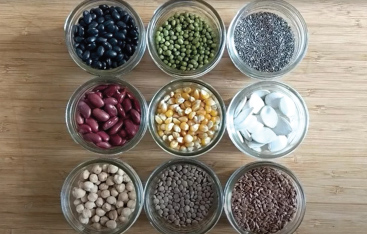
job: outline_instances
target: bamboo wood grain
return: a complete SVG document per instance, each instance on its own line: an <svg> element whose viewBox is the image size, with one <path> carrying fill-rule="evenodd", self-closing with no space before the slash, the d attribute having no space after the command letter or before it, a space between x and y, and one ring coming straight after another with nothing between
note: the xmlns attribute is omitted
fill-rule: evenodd
<svg viewBox="0 0 367 234"><path fill-rule="evenodd" d="M78 86L92 77L75 65L68 55L64 41L63 25L65 18L78 2L70 0L57 1L0 0L0 206L0 234L62 234L75 233L68 225L61 213L59 195L62 182L71 169L81 162L95 156L74 143L67 132L64 119L65 106L69 97ZM304 142L293 154L276 161L288 167L297 175L304 186L307 198L307 209L304 221L296 233L303 234L367 233L367 217L367 104L366 100L367 78L367 2L362 0L291 0L292 4L302 13L308 25L310 38L307 56L295 70L281 80L297 89L307 102L311 120L308 134ZM202 78L216 88L228 104L231 98L242 87L254 82L240 73L233 65L226 52L216 68ZM254 160L239 152L226 134L217 147L199 159L212 166L224 184L235 168ZM119 157L135 168L144 182L153 168L172 157L161 150L147 133L140 144L133 150ZM146 52L140 64L125 78L142 91L148 101L161 86L172 80L156 67ZM211 2L228 26L239 8L249 1L224 0ZM164 1L160 0L129 0L130 4L135 8L147 25L154 11ZM143 212L138 221L127 233L156 233ZM210 233L235 233L223 214L219 223Z"/></svg>

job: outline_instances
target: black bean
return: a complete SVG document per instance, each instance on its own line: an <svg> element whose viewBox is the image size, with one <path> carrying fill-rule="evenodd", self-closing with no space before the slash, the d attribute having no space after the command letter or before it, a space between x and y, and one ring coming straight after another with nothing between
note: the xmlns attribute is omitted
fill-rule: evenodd
<svg viewBox="0 0 367 234"><path fill-rule="evenodd" d="M112 62L112 63L111 67L114 68L116 68L118 66L117 62Z"/></svg>
<svg viewBox="0 0 367 234"><path fill-rule="evenodd" d="M121 18L126 15L129 14L125 11L121 11L120 14Z"/></svg>
<svg viewBox="0 0 367 234"><path fill-rule="evenodd" d="M102 44L105 49L107 50L111 50L112 49L112 45L110 43L106 42L105 42Z"/></svg>
<svg viewBox="0 0 367 234"><path fill-rule="evenodd" d="M90 15L89 13L83 17L83 19L86 24L87 25L91 23L92 19L91 13Z"/></svg>
<svg viewBox="0 0 367 234"><path fill-rule="evenodd" d="M102 67L102 63L101 62L97 60L93 60L92 64L90 65L94 68L101 69Z"/></svg>
<svg viewBox="0 0 367 234"><path fill-rule="evenodd" d="M96 48L96 44L95 43L91 43L87 45L86 48L88 50L94 50Z"/></svg>
<svg viewBox="0 0 367 234"><path fill-rule="evenodd" d="M86 41L86 42L91 43L92 43L96 40L96 36L91 36L87 38Z"/></svg>
<svg viewBox="0 0 367 234"><path fill-rule="evenodd" d="M125 48L124 49L127 55L131 55L132 54L132 50L130 44L126 44Z"/></svg>
<svg viewBox="0 0 367 234"><path fill-rule="evenodd" d="M100 57L96 54L98 53L93 52L92 54L91 52L90 58L93 60L95 60L99 58Z"/></svg>
<svg viewBox="0 0 367 234"><path fill-rule="evenodd" d="M117 54L116 59L115 57L116 61L120 61L123 60L124 56L122 53L118 53L120 54Z"/></svg>
<svg viewBox="0 0 367 234"><path fill-rule="evenodd" d="M109 9L109 6L105 4L101 5L99 7L103 12Z"/></svg>
<svg viewBox="0 0 367 234"><path fill-rule="evenodd" d="M125 40L126 37L124 33L120 32L116 32L118 33L115 33L115 37L120 40Z"/></svg>
<svg viewBox="0 0 367 234"><path fill-rule="evenodd" d="M118 40L114 38L111 38L107 41L113 46L114 46L118 44Z"/></svg>
<svg viewBox="0 0 367 234"><path fill-rule="evenodd" d="M82 42L84 39L85 38L81 37L77 36L79 37L74 37L74 41L78 43Z"/></svg>
<svg viewBox="0 0 367 234"><path fill-rule="evenodd" d="M84 51L86 48L85 49L85 44L81 43L76 47Z"/></svg>
<svg viewBox="0 0 367 234"><path fill-rule="evenodd" d="M115 31L115 27L117 27L113 24L108 24L105 28L107 32L111 33Z"/></svg>
<svg viewBox="0 0 367 234"><path fill-rule="evenodd" d="M105 51L104 47L103 46L99 46L96 53L98 57L99 55L99 57L103 56L103 55Z"/></svg>
<svg viewBox="0 0 367 234"><path fill-rule="evenodd" d="M131 30L130 29L129 34L132 38L137 38L139 34L136 30Z"/></svg>
<svg viewBox="0 0 367 234"><path fill-rule="evenodd" d="M116 51L117 53L121 52L121 48L118 46L113 46L112 50Z"/></svg>
<svg viewBox="0 0 367 234"><path fill-rule="evenodd" d="M119 21L115 24L121 29L126 29L127 27L127 26L124 22L120 21Z"/></svg>
<svg viewBox="0 0 367 234"><path fill-rule="evenodd" d="M122 59L124 60L122 60L118 62L118 66L120 66L126 63L126 60Z"/></svg>
<svg viewBox="0 0 367 234"><path fill-rule="evenodd" d="M102 16L103 15L103 11L99 8L96 8L92 9L94 13L98 16Z"/></svg>
<svg viewBox="0 0 367 234"><path fill-rule="evenodd" d="M131 17L129 17L129 19L127 23L127 24L131 26L135 25L135 20Z"/></svg>
<svg viewBox="0 0 367 234"><path fill-rule="evenodd" d="M83 56L83 51L80 49L78 47L75 51L78 56L78 57L82 58Z"/></svg>
<svg viewBox="0 0 367 234"><path fill-rule="evenodd" d="M85 61L85 62L87 65L91 65L91 64L93 60L90 58Z"/></svg>
<svg viewBox="0 0 367 234"><path fill-rule="evenodd" d="M77 26L79 27L78 30L78 36L83 37L84 35L84 28L81 26Z"/></svg>
<svg viewBox="0 0 367 234"><path fill-rule="evenodd" d="M131 17L127 14L126 14L122 16L121 20L125 23L127 24L130 18Z"/></svg>
<svg viewBox="0 0 367 234"><path fill-rule="evenodd" d="M78 34L79 28L79 26L78 25L74 25L73 28L73 33L74 35Z"/></svg>
<svg viewBox="0 0 367 234"><path fill-rule="evenodd" d="M84 17L90 14L90 12L86 10L84 11L83 12L83 17Z"/></svg>
<svg viewBox="0 0 367 234"><path fill-rule="evenodd" d="M89 28L87 31L88 34L94 36L98 35L98 31L99 33L98 29L94 28ZM94 42L96 39L95 37Z"/></svg>
<svg viewBox="0 0 367 234"><path fill-rule="evenodd" d="M91 13L92 18L93 20L97 18L97 15L93 13Z"/></svg>
<svg viewBox="0 0 367 234"><path fill-rule="evenodd" d="M112 20L112 16L110 15L106 15L104 16L106 21L108 20Z"/></svg>
<svg viewBox="0 0 367 234"><path fill-rule="evenodd" d="M91 28L95 28L99 25L98 24L96 21L92 21L89 25L88 27L89 29Z"/></svg>
<svg viewBox="0 0 367 234"><path fill-rule="evenodd" d="M104 55L109 58L113 58L117 56L117 53L116 52L112 50L107 50L109 51L106 51Z"/></svg>
<svg viewBox="0 0 367 234"><path fill-rule="evenodd" d="M104 30L104 25L103 24L99 24L97 27L97 29L100 31L98 32L103 32Z"/></svg>
<svg viewBox="0 0 367 234"><path fill-rule="evenodd" d="M112 63L112 60L109 58L107 58L106 61L107 66L110 67L111 67Z"/></svg>
<svg viewBox="0 0 367 234"><path fill-rule="evenodd" d="M90 51L88 50L87 50L83 53L82 58L82 60L85 61L88 59L89 59L90 55Z"/></svg>
<svg viewBox="0 0 367 234"><path fill-rule="evenodd" d="M113 19L117 21L120 19L120 16L118 12L116 11L118 10L116 10L111 13L113 14L111 14Z"/></svg>
<svg viewBox="0 0 367 234"><path fill-rule="evenodd" d="M111 33L106 33L108 32L104 33L103 32L102 36L108 38L112 38L113 36L113 34Z"/></svg>
<svg viewBox="0 0 367 234"><path fill-rule="evenodd" d="M107 69L106 62L102 62L102 67L103 69Z"/></svg>
<svg viewBox="0 0 367 234"><path fill-rule="evenodd" d="M105 27L106 26L110 24L114 25L114 21L110 19L108 20L107 20L103 23Z"/></svg>
<svg viewBox="0 0 367 234"><path fill-rule="evenodd" d="M78 20L78 24L81 26L85 27L86 25L85 20L84 22L83 18L81 18Z"/></svg>
<svg viewBox="0 0 367 234"><path fill-rule="evenodd" d="M98 18L97 17L97 21L100 25L101 24L105 21L105 18L102 16Z"/></svg>
<svg viewBox="0 0 367 234"><path fill-rule="evenodd" d="M115 9L118 10L116 11L120 13L124 11L123 10L121 7L116 6Z"/></svg>
<svg viewBox="0 0 367 234"><path fill-rule="evenodd" d="M126 43L131 43L132 41L130 37L127 37L126 39Z"/></svg>

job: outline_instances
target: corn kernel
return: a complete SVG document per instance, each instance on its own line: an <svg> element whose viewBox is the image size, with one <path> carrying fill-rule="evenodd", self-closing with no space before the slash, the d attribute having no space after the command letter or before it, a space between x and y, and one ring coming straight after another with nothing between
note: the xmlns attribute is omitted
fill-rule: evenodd
<svg viewBox="0 0 367 234"><path fill-rule="evenodd" d="M192 106L192 108L195 112L196 111L200 108L201 100L195 100Z"/></svg>
<svg viewBox="0 0 367 234"><path fill-rule="evenodd" d="M208 113L210 113L212 110L211 106L206 105L205 107L205 111Z"/></svg>
<svg viewBox="0 0 367 234"><path fill-rule="evenodd" d="M218 116L218 112L215 110L213 110L210 112L211 116L215 116L214 117Z"/></svg>
<svg viewBox="0 0 367 234"><path fill-rule="evenodd" d="M217 131L219 129L219 125L214 125L212 129L215 131Z"/></svg>
<svg viewBox="0 0 367 234"><path fill-rule="evenodd" d="M208 138L208 134L206 133L201 133L200 135L199 133L199 138L202 139L206 138L207 136Z"/></svg>
<svg viewBox="0 0 367 234"><path fill-rule="evenodd" d="M211 139L212 138L207 137L201 140L201 144L204 146L210 143Z"/></svg>
<svg viewBox="0 0 367 234"><path fill-rule="evenodd" d="M176 139L181 136L180 135L178 132L174 132L173 131L172 136Z"/></svg>
<svg viewBox="0 0 367 234"><path fill-rule="evenodd" d="M177 113L179 116L183 116L184 114L183 109L182 111L181 109L177 111Z"/></svg>
<svg viewBox="0 0 367 234"><path fill-rule="evenodd" d="M205 118L201 123L207 125L209 121L209 120Z"/></svg>
<svg viewBox="0 0 367 234"><path fill-rule="evenodd" d="M161 121L165 121L167 118L165 114L166 113L162 113L158 116L163 120Z"/></svg>
<svg viewBox="0 0 367 234"><path fill-rule="evenodd" d="M200 110L196 112L198 113L196 114L201 115L206 115L206 111L204 110Z"/></svg>
<svg viewBox="0 0 367 234"><path fill-rule="evenodd" d="M188 152L192 152L194 149L194 147L188 147L187 150Z"/></svg>
<svg viewBox="0 0 367 234"><path fill-rule="evenodd" d="M181 123L176 117L174 118L173 119L173 123L177 125L179 125Z"/></svg>
<svg viewBox="0 0 367 234"><path fill-rule="evenodd" d="M186 99L184 100L189 100L190 96L188 93L183 93L182 96L182 98Z"/></svg>
<svg viewBox="0 0 367 234"><path fill-rule="evenodd" d="M179 99L178 97L175 101L175 103L180 104L184 103L185 101L185 99L181 97Z"/></svg>
<svg viewBox="0 0 367 234"><path fill-rule="evenodd" d="M185 107L191 107L192 106L191 102L187 101L185 101L184 104Z"/></svg>
<svg viewBox="0 0 367 234"><path fill-rule="evenodd" d="M165 120L165 124L167 124L171 123L173 118L171 117L170 117Z"/></svg>
<svg viewBox="0 0 367 234"><path fill-rule="evenodd" d="M163 141L166 141L168 139L167 135L163 135L162 138Z"/></svg>
<svg viewBox="0 0 367 234"><path fill-rule="evenodd" d="M167 139L168 139L169 142L173 141L174 137L171 135L169 135Z"/></svg>
<svg viewBox="0 0 367 234"><path fill-rule="evenodd" d="M180 149L181 152L187 152L187 148L185 146L181 146Z"/></svg>
<svg viewBox="0 0 367 234"><path fill-rule="evenodd" d="M190 120L186 123L190 126L191 126L195 124L196 123L192 120Z"/></svg>
<svg viewBox="0 0 367 234"><path fill-rule="evenodd" d="M165 129L164 134L166 135L170 135L171 133L171 131L166 131Z"/></svg>
<svg viewBox="0 0 367 234"><path fill-rule="evenodd" d="M166 124L165 129L167 131L171 131L174 125L173 123L168 123L170 124Z"/></svg>
<svg viewBox="0 0 367 234"><path fill-rule="evenodd" d="M207 105L211 106L216 104L214 100L211 98L209 98L205 101Z"/></svg>
<svg viewBox="0 0 367 234"><path fill-rule="evenodd" d="M205 118L209 120L213 117L209 114L206 114L205 117Z"/></svg>
<svg viewBox="0 0 367 234"><path fill-rule="evenodd" d="M172 148L176 148L178 146L178 142L176 141L171 141L170 146Z"/></svg>
<svg viewBox="0 0 367 234"><path fill-rule="evenodd" d="M159 129L158 134L161 138L164 134L165 133L161 130L160 131Z"/></svg>
<svg viewBox="0 0 367 234"><path fill-rule="evenodd" d="M160 106L161 112L166 112L168 108L167 104L165 103L164 103Z"/></svg>
<svg viewBox="0 0 367 234"><path fill-rule="evenodd" d="M182 144L183 142L183 137L177 137L177 142Z"/></svg>
<svg viewBox="0 0 367 234"><path fill-rule="evenodd" d="M166 117L172 117L173 115L173 111L171 110L169 110L165 113Z"/></svg>
<svg viewBox="0 0 367 234"><path fill-rule="evenodd" d="M203 108L205 107L205 103L203 102L200 103L200 108L198 109L202 110L206 110Z"/></svg>
<svg viewBox="0 0 367 234"><path fill-rule="evenodd" d="M195 100L196 99L192 96L190 96L189 100L190 102L194 102Z"/></svg>
<svg viewBox="0 0 367 234"><path fill-rule="evenodd" d="M208 96L210 96L208 92L204 90L201 90L200 92L200 96L202 99L206 99L210 97Z"/></svg>
<svg viewBox="0 0 367 234"><path fill-rule="evenodd" d="M195 124L190 127L190 131L196 132L199 128L200 125L199 124Z"/></svg>
<svg viewBox="0 0 367 234"><path fill-rule="evenodd" d="M202 125L199 126L199 130L203 132L207 132L209 129L207 125L200 124Z"/></svg>
<svg viewBox="0 0 367 234"><path fill-rule="evenodd" d="M182 97L181 93L177 93L174 95L174 99L175 97L177 99Z"/></svg>
<svg viewBox="0 0 367 234"><path fill-rule="evenodd" d="M213 105L212 108L213 110L217 110L218 108L218 106L217 105Z"/></svg>
<svg viewBox="0 0 367 234"><path fill-rule="evenodd" d="M158 124L162 124L163 122L163 120L159 117L161 116L157 115L155 116L155 120Z"/></svg>
<svg viewBox="0 0 367 234"><path fill-rule="evenodd" d="M214 125L214 122L213 121L209 121L207 125L210 130Z"/></svg>
<svg viewBox="0 0 367 234"><path fill-rule="evenodd" d="M183 89L181 88L179 88L175 90L175 93L182 93L183 91Z"/></svg>
<svg viewBox="0 0 367 234"><path fill-rule="evenodd" d="M188 134L187 133L186 131L181 131L181 136L184 137Z"/></svg>
<svg viewBox="0 0 367 234"><path fill-rule="evenodd" d="M174 92L172 90L170 93L170 97L173 97L174 96Z"/></svg>
<svg viewBox="0 0 367 234"><path fill-rule="evenodd" d="M172 104L174 105L169 105L168 109L170 110L174 110L178 107L180 106L177 104Z"/></svg>
<svg viewBox="0 0 367 234"><path fill-rule="evenodd" d="M198 89L195 89L193 93L193 97L196 99L199 99L200 97L200 93Z"/></svg>
<svg viewBox="0 0 367 234"><path fill-rule="evenodd" d="M166 129L166 125L165 124L161 124L160 127L161 130L165 131Z"/></svg>
<svg viewBox="0 0 367 234"><path fill-rule="evenodd" d="M174 104L175 102L175 98L170 98L167 102L167 104Z"/></svg>
<svg viewBox="0 0 367 234"><path fill-rule="evenodd" d="M188 117L191 121L193 119L196 114L196 112L192 111L194 112L190 112Z"/></svg>
<svg viewBox="0 0 367 234"><path fill-rule="evenodd" d="M174 125L173 128L174 131L178 133L181 132L181 128L177 125Z"/></svg>
<svg viewBox="0 0 367 234"><path fill-rule="evenodd" d="M195 123L199 123L198 118L199 120L198 116L194 116L193 120Z"/></svg>
<svg viewBox="0 0 367 234"><path fill-rule="evenodd" d="M211 130L210 130L207 132L208 136L209 137L213 137L215 133L215 131Z"/></svg>
<svg viewBox="0 0 367 234"><path fill-rule="evenodd" d="M182 122L187 122L188 121L188 117L184 116L183 117L179 117L178 120Z"/></svg>
<svg viewBox="0 0 367 234"><path fill-rule="evenodd" d="M170 98L170 96L169 95L165 95L164 99L163 97L163 102L167 102Z"/></svg>
<svg viewBox="0 0 367 234"><path fill-rule="evenodd" d="M198 120L200 122L202 122L205 118L205 116L203 115L199 115Z"/></svg>
<svg viewBox="0 0 367 234"><path fill-rule="evenodd" d="M189 87L185 87L184 89L183 87L183 91L186 93L189 93L193 90Z"/></svg>
<svg viewBox="0 0 367 234"><path fill-rule="evenodd" d="M187 134L184 138L185 143L189 143L193 141L193 137L191 135Z"/></svg>
<svg viewBox="0 0 367 234"><path fill-rule="evenodd" d="M189 129L189 125L185 122L182 122L180 125L181 130L187 131Z"/></svg>
<svg viewBox="0 0 367 234"><path fill-rule="evenodd" d="M172 117L177 119L179 116L177 113L174 113Z"/></svg>
<svg viewBox="0 0 367 234"><path fill-rule="evenodd" d="M193 110L189 107L187 108L186 108L184 112L186 115L191 113L192 111Z"/></svg>
<svg viewBox="0 0 367 234"><path fill-rule="evenodd" d="M185 145L187 147L193 147L194 146L194 142L186 142Z"/></svg>

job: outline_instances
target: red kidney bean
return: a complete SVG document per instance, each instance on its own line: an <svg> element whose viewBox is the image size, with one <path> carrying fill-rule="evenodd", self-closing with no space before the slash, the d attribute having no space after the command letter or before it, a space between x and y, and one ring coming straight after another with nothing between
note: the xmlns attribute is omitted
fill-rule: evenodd
<svg viewBox="0 0 367 234"><path fill-rule="evenodd" d="M117 116L118 112L116 107L115 106L111 104L107 104L106 106L105 104L104 110L112 117Z"/></svg>
<svg viewBox="0 0 367 234"><path fill-rule="evenodd" d="M134 109L137 110L141 115L141 109L139 101L134 98L132 101L133 103Z"/></svg>
<svg viewBox="0 0 367 234"><path fill-rule="evenodd" d="M110 118L109 114L104 111L104 110L98 108L94 108L96 109L93 109L93 116L99 121L100 121L104 122L110 119Z"/></svg>
<svg viewBox="0 0 367 234"><path fill-rule="evenodd" d="M134 109L131 109L129 113L130 113L131 119L135 124L140 124L141 118L140 114L139 113L139 112Z"/></svg>
<svg viewBox="0 0 367 234"><path fill-rule="evenodd" d="M96 107L99 108L103 106L104 104L103 100L102 99L98 94L94 93L90 93L89 95L88 93L88 99L91 103L92 104Z"/></svg>
<svg viewBox="0 0 367 234"><path fill-rule="evenodd" d="M125 98L122 103L123 108L125 111L126 112L127 112L132 109L132 104L130 99Z"/></svg>
<svg viewBox="0 0 367 234"><path fill-rule="evenodd" d="M100 137L98 134L94 133L87 133L83 135L83 138L87 141L92 142L96 144L102 141L101 135Z"/></svg>
<svg viewBox="0 0 367 234"><path fill-rule="evenodd" d="M123 138L122 137L122 141L120 145L121 146L125 145L127 141L127 139Z"/></svg>
<svg viewBox="0 0 367 234"><path fill-rule="evenodd" d="M91 108L85 103L87 102L81 101L78 104L78 108L80 112L81 115L85 118L89 118L91 115Z"/></svg>
<svg viewBox="0 0 367 234"><path fill-rule="evenodd" d="M114 95L115 98L117 99L118 103L122 103L123 100L126 95L126 89L124 89L120 92L116 92Z"/></svg>
<svg viewBox="0 0 367 234"><path fill-rule="evenodd" d="M94 132L98 132L99 127L98 123L95 119L91 118L87 118L85 121L85 123L91 127L93 133Z"/></svg>
<svg viewBox="0 0 367 234"><path fill-rule="evenodd" d="M101 91L107 88L109 86L107 85L100 85L96 87L92 90L95 91Z"/></svg>
<svg viewBox="0 0 367 234"><path fill-rule="evenodd" d="M78 128L78 132L82 134L89 133L92 131L91 127L89 125L83 124L81 125L79 125Z"/></svg>
<svg viewBox="0 0 367 234"><path fill-rule="evenodd" d="M96 93L102 100L103 96L101 92L96 92Z"/></svg>
<svg viewBox="0 0 367 234"><path fill-rule="evenodd" d="M102 128L103 130L107 130L109 129L117 123L119 119L118 117L113 117L111 118L107 121L104 123Z"/></svg>
<svg viewBox="0 0 367 234"><path fill-rule="evenodd" d="M124 123L122 119L120 119L109 131L108 133L111 135L114 135L115 134L120 130Z"/></svg>
<svg viewBox="0 0 367 234"><path fill-rule="evenodd" d="M129 99L133 100L134 99L136 98L131 94L133 93L127 92L126 93Z"/></svg>
<svg viewBox="0 0 367 234"><path fill-rule="evenodd" d="M111 85L103 91L103 94L107 96L107 97L111 97L117 92L120 87L117 85Z"/></svg>
<svg viewBox="0 0 367 234"><path fill-rule="evenodd" d="M126 113L124 109L123 108L120 103L116 105L117 110L120 116L120 117L125 118L126 117Z"/></svg>
<svg viewBox="0 0 367 234"><path fill-rule="evenodd" d="M84 119L81 115L79 111L76 113L76 121L78 125L79 123L79 125L84 123Z"/></svg>
<svg viewBox="0 0 367 234"><path fill-rule="evenodd" d="M117 134L113 135L110 136L110 141L108 141L112 144L111 145L115 146L119 146L122 142L122 138Z"/></svg>
<svg viewBox="0 0 367 234"><path fill-rule="evenodd" d="M118 133L123 139L127 137L127 133L126 133L125 129L123 129Z"/></svg>
<svg viewBox="0 0 367 234"><path fill-rule="evenodd" d="M135 136L139 128L140 127L136 125L129 119L127 119L124 121L126 133L130 136L132 137Z"/></svg>
<svg viewBox="0 0 367 234"><path fill-rule="evenodd" d="M111 148L112 147L111 144L110 144L107 142L100 142L96 144L98 147L105 149Z"/></svg>
<svg viewBox="0 0 367 234"><path fill-rule="evenodd" d="M117 105L118 103L116 99L112 97L110 97L103 99L103 100L106 106L108 104L114 105Z"/></svg>
<svg viewBox="0 0 367 234"><path fill-rule="evenodd" d="M101 136L102 140L106 142L109 141L110 137L107 133L103 131L100 131L96 133Z"/></svg>

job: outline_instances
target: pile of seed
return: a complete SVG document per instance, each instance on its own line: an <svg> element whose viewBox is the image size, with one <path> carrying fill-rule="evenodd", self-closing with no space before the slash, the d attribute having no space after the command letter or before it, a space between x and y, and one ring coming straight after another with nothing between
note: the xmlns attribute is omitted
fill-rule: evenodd
<svg viewBox="0 0 367 234"><path fill-rule="evenodd" d="M196 166L189 164L180 164L171 166L161 173L160 177L154 188L154 193L152 200L158 215L167 221L167 222L179 227L184 227L198 224L205 219L214 202L215 196L214 186L211 178L204 170Z"/></svg>
<svg viewBox="0 0 367 234"><path fill-rule="evenodd" d="M282 70L290 61L293 55L295 46L295 39L291 29L287 22L282 18L274 13L266 12L257 12L241 19L235 27L234 38L235 47L240 57L246 64L252 68L262 72L276 72Z"/></svg>
<svg viewBox="0 0 367 234"><path fill-rule="evenodd" d="M241 228L258 234L275 233L283 229L288 222L291 221L297 209L296 191L290 180L283 174L275 169L268 167L259 167L251 170L244 174L237 182L234 187L232 194L232 212L237 223Z"/></svg>
<svg viewBox="0 0 367 234"><path fill-rule="evenodd" d="M200 68L209 63L210 60L214 58L217 47L217 37L210 25L205 22L202 18L195 14L185 12L187 13L176 13L166 21L157 29L155 37L156 48L160 58L164 63L173 68L184 71L196 70L196 69Z"/></svg>

